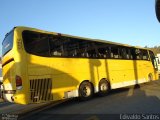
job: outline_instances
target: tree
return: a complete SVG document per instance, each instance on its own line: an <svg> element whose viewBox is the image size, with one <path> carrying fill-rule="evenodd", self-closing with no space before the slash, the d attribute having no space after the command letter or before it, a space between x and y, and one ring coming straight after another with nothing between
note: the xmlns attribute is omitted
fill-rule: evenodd
<svg viewBox="0 0 160 120"><path fill-rule="evenodd" d="M155 55L160 54L160 46L155 46L150 48L146 46L144 47L147 48L148 48L152 50L153 51Z"/></svg>

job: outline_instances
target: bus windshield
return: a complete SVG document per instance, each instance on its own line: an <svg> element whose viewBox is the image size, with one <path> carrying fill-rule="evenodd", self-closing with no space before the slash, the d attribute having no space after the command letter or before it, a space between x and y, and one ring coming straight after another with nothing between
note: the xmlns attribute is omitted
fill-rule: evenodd
<svg viewBox="0 0 160 120"><path fill-rule="evenodd" d="M2 44L2 56L3 56L12 49L13 43L13 31L9 33L8 34L5 38Z"/></svg>
<svg viewBox="0 0 160 120"><path fill-rule="evenodd" d="M2 69L0 67L0 77L2 77Z"/></svg>

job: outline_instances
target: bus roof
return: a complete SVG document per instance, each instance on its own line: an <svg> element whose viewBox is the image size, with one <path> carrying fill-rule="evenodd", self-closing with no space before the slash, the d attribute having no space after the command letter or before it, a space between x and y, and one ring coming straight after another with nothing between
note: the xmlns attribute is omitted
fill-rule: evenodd
<svg viewBox="0 0 160 120"><path fill-rule="evenodd" d="M74 38L86 40L90 40L93 41L106 43L118 45L128 47L132 47L142 49L147 49L149 48L145 48L138 46L134 46L126 44L119 43L106 40L98 39L89 38L77 36L66 34L55 32L51 32L43 30L42 30L35 28L28 27L22 26L17 26L13 28L24 30L26 30L38 32L51 34L55 34L66 37Z"/></svg>

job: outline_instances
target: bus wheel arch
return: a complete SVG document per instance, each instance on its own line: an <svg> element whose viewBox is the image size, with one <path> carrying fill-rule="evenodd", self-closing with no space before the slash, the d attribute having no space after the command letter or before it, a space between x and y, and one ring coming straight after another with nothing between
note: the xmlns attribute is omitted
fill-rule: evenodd
<svg viewBox="0 0 160 120"><path fill-rule="evenodd" d="M79 94L79 98L82 100L87 100L91 98L93 96L94 92L94 87L92 83L88 80L85 80L81 82L79 86L78 92Z"/></svg>
<svg viewBox="0 0 160 120"><path fill-rule="evenodd" d="M98 89L99 87L99 94L100 96L104 96L108 94L111 89L110 83L106 78L102 78L99 82Z"/></svg>

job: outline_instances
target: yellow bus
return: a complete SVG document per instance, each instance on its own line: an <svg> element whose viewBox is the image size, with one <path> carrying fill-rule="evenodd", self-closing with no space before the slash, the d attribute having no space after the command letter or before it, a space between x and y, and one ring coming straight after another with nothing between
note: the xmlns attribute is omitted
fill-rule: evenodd
<svg viewBox="0 0 160 120"><path fill-rule="evenodd" d="M58 33L39 30L34 28L22 27L19 26L14 28L6 35L3 41L2 46L2 51L3 89L3 96L5 100L12 102L21 104L38 103L48 101L53 101L76 97L80 97L83 101L92 97L94 93L98 93L103 96L107 94L109 90L128 86L148 82L157 79L157 66L153 52L147 49L123 44L106 41L102 40L85 38Z"/></svg>

